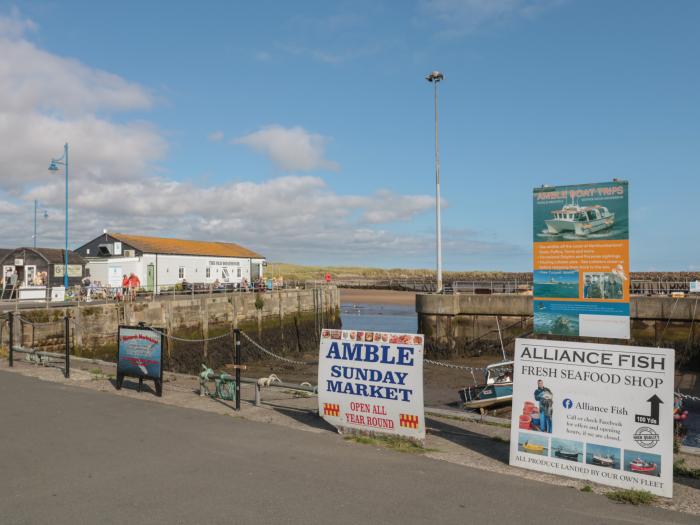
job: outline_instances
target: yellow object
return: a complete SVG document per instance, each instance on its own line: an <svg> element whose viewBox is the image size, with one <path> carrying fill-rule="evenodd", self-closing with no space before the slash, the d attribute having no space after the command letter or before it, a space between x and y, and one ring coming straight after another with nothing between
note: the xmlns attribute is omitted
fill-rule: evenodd
<svg viewBox="0 0 700 525"><path fill-rule="evenodd" d="M542 445L538 445L530 444L529 442L525 442L523 446L523 448L529 451L536 452L543 452L544 450L544 446Z"/></svg>

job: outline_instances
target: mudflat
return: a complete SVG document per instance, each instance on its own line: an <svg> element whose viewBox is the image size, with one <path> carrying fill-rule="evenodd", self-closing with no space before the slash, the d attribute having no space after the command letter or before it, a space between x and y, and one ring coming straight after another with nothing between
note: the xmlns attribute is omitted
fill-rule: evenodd
<svg viewBox="0 0 700 525"><path fill-rule="evenodd" d="M415 304L415 292L386 290L360 289L340 288L340 295L341 303L364 304L383 304L392 305L411 306Z"/></svg>

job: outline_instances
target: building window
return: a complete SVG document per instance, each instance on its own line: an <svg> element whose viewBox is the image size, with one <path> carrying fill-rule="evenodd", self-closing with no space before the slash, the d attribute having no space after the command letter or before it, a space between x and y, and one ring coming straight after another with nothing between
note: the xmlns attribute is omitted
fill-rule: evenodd
<svg viewBox="0 0 700 525"><path fill-rule="evenodd" d="M86 250L86 254L89 255L90 255L90 250L88 247Z"/></svg>
<svg viewBox="0 0 700 525"><path fill-rule="evenodd" d="M183 267L179 267L178 273L178 277L181 279L184 279L185 277L185 268Z"/></svg>
<svg viewBox="0 0 700 525"><path fill-rule="evenodd" d="M209 267L207 267L205 272L206 276L206 278L210 278L211 276L211 268Z"/></svg>
<svg viewBox="0 0 700 525"><path fill-rule="evenodd" d="M240 278L241 278L242 272L241 273L241 268L238 268L237 271L237 277Z"/></svg>

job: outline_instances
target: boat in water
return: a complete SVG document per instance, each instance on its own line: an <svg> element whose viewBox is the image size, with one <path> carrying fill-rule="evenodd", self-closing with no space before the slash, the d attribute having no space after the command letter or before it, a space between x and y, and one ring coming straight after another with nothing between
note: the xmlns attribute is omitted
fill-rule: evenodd
<svg viewBox="0 0 700 525"><path fill-rule="evenodd" d="M529 452L537 453L541 453L544 452L544 445L540 445L529 443L529 441L526 441L522 446L523 449Z"/></svg>
<svg viewBox="0 0 700 525"><path fill-rule="evenodd" d="M561 209L552 211L553 218L544 220L548 233L557 235L565 233L572 233L578 236L587 236L593 233L610 228L615 224L615 213L610 212L606 207L598 205L588 206L580 206L573 203L571 204L565 204Z"/></svg>
<svg viewBox="0 0 700 525"><path fill-rule="evenodd" d="M591 460L592 464L600 466L609 467L613 467L615 462L615 458L609 455L594 454Z"/></svg>
<svg viewBox="0 0 700 525"><path fill-rule="evenodd" d="M657 467L656 463L645 461L640 458L638 458L630 462L630 469L632 472L647 473L652 473L656 471Z"/></svg>
<svg viewBox="0 0 700 525"><path fill-rule="evenodd" d="M486 366L483 383L460 389L459 394L465 408L470 409L483 409L511 403L512 402L513 388L512 378L513 376L513 361L504 361Z"/></svg>
<svg viewBox="0 0 700 525"><path fill-rule="evenodd" d="M574 451L562 449L555 450L555 457L568 460L578 461L579 451Z"/></svg>

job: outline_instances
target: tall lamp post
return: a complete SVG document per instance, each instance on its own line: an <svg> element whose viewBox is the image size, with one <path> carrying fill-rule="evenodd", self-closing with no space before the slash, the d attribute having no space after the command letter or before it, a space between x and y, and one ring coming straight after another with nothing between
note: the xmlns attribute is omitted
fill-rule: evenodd
<svg viewBox="0 0 700 525"><path fill-rule="evenodd" d="M36 248L37 246L37 216L38 206L38 202L35 198L34 203L34 226L33 243L33 247ZM43 213L44 219L48 218L48 212L44 209Z"/></svg>
<svg viewBox="0 0 700 525"><path fill-rule="evenodd" d="M64 143L64 152L63 156L57 159L52 159L48 169L55 172L59 170L58 165L63 165L65 169L65 237L64 268L64 288L68 290L68 236L69 214L68 200L69 190L68 180L69 174L68 147L68 143Z"/></svg>
<svg viewBox="0 0 700 525"><path fill-rule="evenodd" d="M435 128L435 166L436 188L436 241L437 263L437 279L436 292L440 294L443 290L442 273L442 252L441 229L441 211L440 188L440 165L438 135L438 83L444 79L444 74L438 71L434 71L425 77L427 81L433 83L434 87Z"/></svg>

